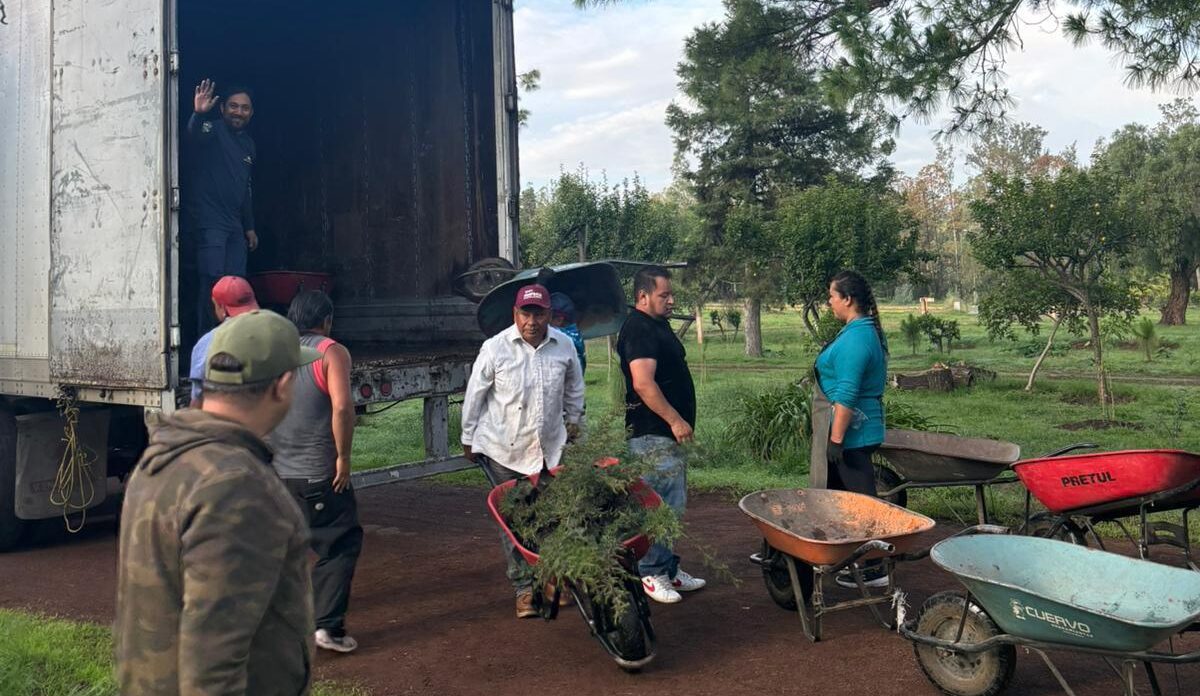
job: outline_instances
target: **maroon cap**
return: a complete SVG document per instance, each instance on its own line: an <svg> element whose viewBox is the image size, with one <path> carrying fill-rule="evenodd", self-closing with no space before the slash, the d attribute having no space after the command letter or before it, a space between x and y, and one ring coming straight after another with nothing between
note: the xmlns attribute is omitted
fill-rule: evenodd
<svg viewBox="0 0 1200 696"><path fill-rule="evenodd" d="M551 309L551 299L549 291L542 285L534 284L523 287L518 291L516 299L514 303L514 307L519 308L530 306L534 306L545 309Z"/></svg>
<svg viewBox="0 0 1200 696"><path fill-rule="evenodd" d="M232 317L259 309L252 287L246 279L236 276L224 276L217 281L212 290L211 296L214 302L224 308L227 314Z"/></svg>

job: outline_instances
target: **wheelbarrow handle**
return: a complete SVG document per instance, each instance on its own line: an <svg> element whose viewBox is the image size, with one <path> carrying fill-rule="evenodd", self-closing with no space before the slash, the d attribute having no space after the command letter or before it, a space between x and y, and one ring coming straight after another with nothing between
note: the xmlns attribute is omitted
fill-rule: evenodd
<svg viewBox="0 0 1200 696"><path fill-rule="evenodd" d="M1076 444L1069 445L1060 449L1044 455L1040 458L1048 458L1062 456L1074 451L1088 449L1095 449L1099 447L1099 445L1094 443L1074 443Z"/></svg>
<svg viewBox="0 0 1200 696"><path fill-rule="evenodd" d="M951 538L981 534L987 534L1006 535L1011 533L1011 529L1000 525L986 524L970 526L946 538ZM933 547L931 547L907 553L897 557L897 560L904 561L914 561L921 560L929 556Z"/></svg>
<svg viewBox="0 0 1200 696"><path fill-rule="evenodd" d="M1007 535L1011 533L1011 529L1001 525L985 524L971 526L951 536L955 537L979 534Z"/></svg>
<svg viewBox="0 0 1200 696"><path fill-rule="evenodd" d="M871 540L863 544L847 557L839 563L825 568L823 572L830 573L835 573L854 564L867 554L875 551L879 551L888 554L894 553L895 549L894 544L880 540Z"/></svg>

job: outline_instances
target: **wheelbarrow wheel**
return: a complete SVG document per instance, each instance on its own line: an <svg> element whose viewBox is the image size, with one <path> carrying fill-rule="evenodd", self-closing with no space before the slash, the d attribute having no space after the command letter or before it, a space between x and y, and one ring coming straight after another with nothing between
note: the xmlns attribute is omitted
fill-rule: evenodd
<svg viewBox="0 0 1200 696"><path fill-rule="evenodd" d="M898 491L888 496L884 496L883 493L894 489L903 484L903 479L889 467L875 462L874 467L876 493L882 500L903 507L907 507L907 490Z"/></svg>
<svg viewBox="0 0 1200 696"><path fill-rule="evenodd" d="M1088 546L1087 533L1079 524L1068 518L1062 520L1061 524L1057 524L1060 519L1043 513L1035 516L1031 519L1025 529L1025 535L1042 538L1049 538L1070 543L1081 546Z"/></svg>
<svg viewBox="0 0 1200 696"><path fill-rule="evenodd" d="M1015 646L1003 645L984 652L972 653L956 652L914 643L914 651L919 665L928 679L944 693L953 696L994 696L1004 690L1014 673L1016 657ZM967 599L955 592L942 592L932 596L923 605L917 620L916 633L949 641L955 641ZM971 603L967 609L966 618L963 624L961 642L968 644L977 643L1002 633L993 621L979 606Z"/></svg>
<svg viewBox="0 0 1200 696"><path fill-rule="evenodd" d="M796 599L784 554L770 546L765 539L762 543L761 557L763 561L761 565L764 580L769 596L780 607L786 610L795 611L797 607ZM806 600L812 595L812 575L811 566L798 559L794 559L804 599Z"/></svg>
<svg viewBox="0 0 1200 696"><path fill-rule="evenodd" d="M590 594L582 591L575 591L575 598L584 616L592 626L593 633L622 669L628 672L637 672L654 658L655 637L649 622L649 607L640 583L629 583L626 588L627 600L624 608L620 609L595 602Z"/></svg>

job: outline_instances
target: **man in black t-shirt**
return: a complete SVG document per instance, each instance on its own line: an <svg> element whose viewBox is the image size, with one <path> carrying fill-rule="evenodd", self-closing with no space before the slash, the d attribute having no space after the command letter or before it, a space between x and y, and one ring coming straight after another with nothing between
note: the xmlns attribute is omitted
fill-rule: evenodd
<svg viewBox="0 0 1200 696"><path fill-rule="evenodd" d="M630 433L630 453L655 461L656 471L647 482L679 516L683 515L686 503L686 456L681 444L692 441L696 410L695 390L683 346L671 329L668 319L674 306L670 272L658 266L647 266L634 276L635 309L626 320L619 335L617 346L626 386L626 426ZM680 592L699 590L706 582L679 569L679 558L671 549L655 543L638 564L644 590L649 597L662 603L675 603L682 599Z"/></svg>

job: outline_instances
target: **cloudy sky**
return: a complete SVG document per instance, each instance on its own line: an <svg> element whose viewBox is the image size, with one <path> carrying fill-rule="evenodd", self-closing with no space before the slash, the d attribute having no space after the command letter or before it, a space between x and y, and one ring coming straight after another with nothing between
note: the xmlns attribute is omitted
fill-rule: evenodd
<svg viewBox="0 0 1200 696"><path fill-rule="evenodd" d="M584 11L575 10L569 0L516 0L515 28L518 70L540 69L542 78L540 91L521 96L523 105L533 113L529 124L520 135L521 177L524 183L542 186L562 170L585 166L593 176L605 175L613 182L637 173L652 191L668 185L674 145L664 121L666 107L677 95L675 68L682 55L683 41L697 25L722 18L721 0L632 0L620 6ZM1132 121L1156 122L1159 104L1175 98L1172 94L1128 89L1123 85L1120 67L1107 52L1097 46L1076 49L1051 28L1027 27L1024 33L1025 51L1013 54L1008 62L1009 87L1018 99L1015 119L1037 123L1049 131L1047 145L1054 151L1076 142L1081 157L1087 157L1097 139ZM904 172L913 173L932 159L934 148L930 137L941 121L905 124L899 135L893 159Z"/></svg>

